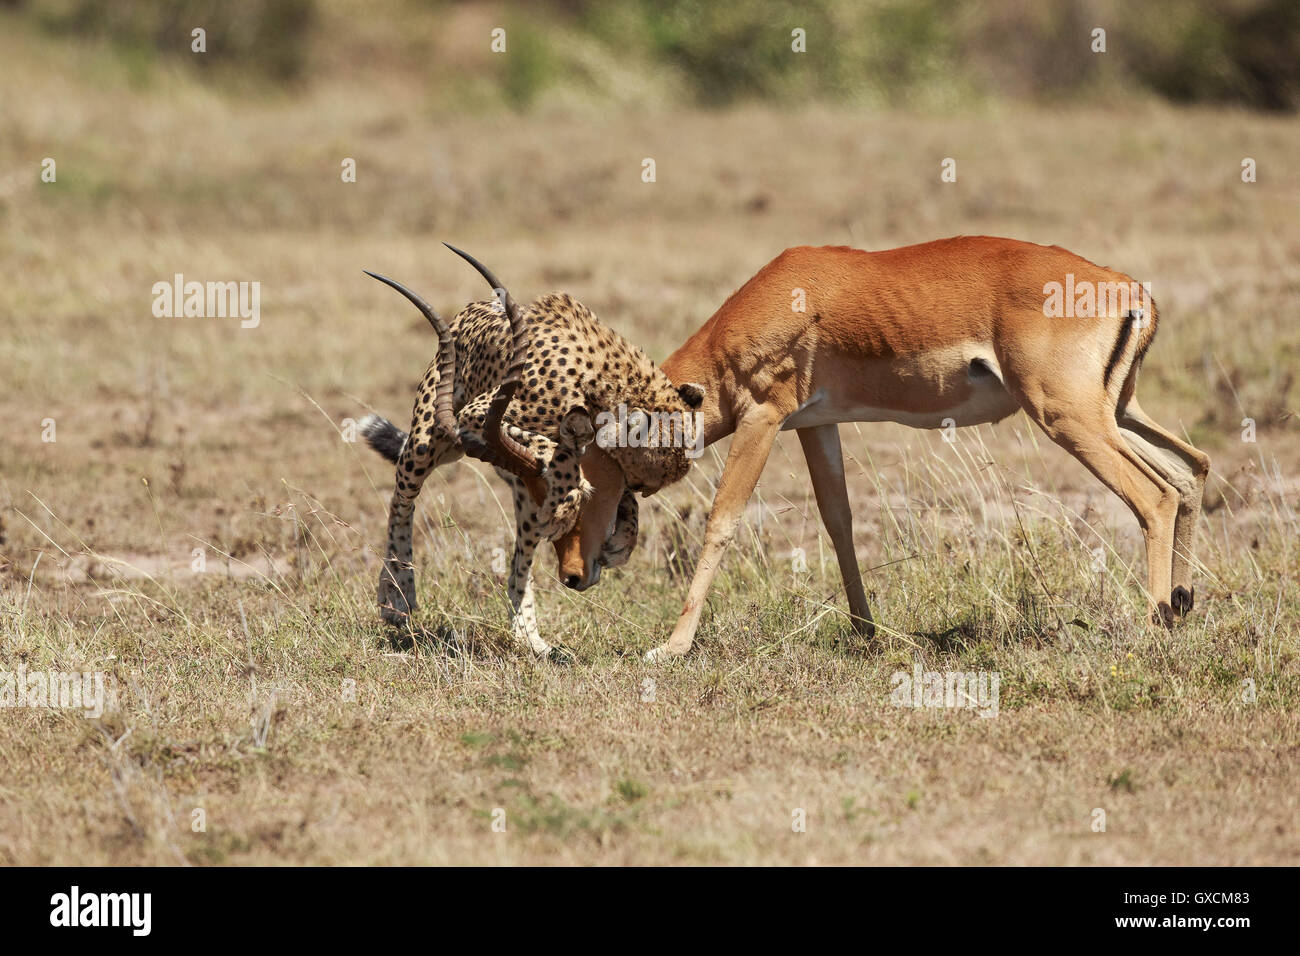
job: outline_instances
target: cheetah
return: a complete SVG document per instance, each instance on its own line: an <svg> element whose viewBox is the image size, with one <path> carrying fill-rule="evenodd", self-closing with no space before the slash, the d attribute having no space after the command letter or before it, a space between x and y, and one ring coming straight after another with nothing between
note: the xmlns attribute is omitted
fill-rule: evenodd
<svg viewBox="0 0 1300 956"><path fill-rule="evenodd" d="M359 425L370 447L397 466L389 516L386 553L377 588L381 617L392 625L408 626L416 604L412 542L413 504L433 469L466 456L489 463L511 488L516 529L507 587L513 636L538 656L557 658L565 655L539 636L531 574L536 547L544 540L556 541L572 530L593 486L582 475L582 461L587 450L596 444L627 476L625 489L595 565L614 568L628 561L638 539L638 509L633 489L647 495L683 477L691 463L682 442L641 442L639 447L603 440L609 429L595 427L622 408L632 408L631 420L690 418L703 401L704 391L692 382L675 387L643 352L601 323L591 311L566 293L550 293L521 309L501 282L473 256L447 245L480 273L494 290L495 299L470 303L447 324L420 296L392 279L366 272L403 295L427 318L440 345L417 390L410 430L406 433L378 415L367 415Z"/></svg>

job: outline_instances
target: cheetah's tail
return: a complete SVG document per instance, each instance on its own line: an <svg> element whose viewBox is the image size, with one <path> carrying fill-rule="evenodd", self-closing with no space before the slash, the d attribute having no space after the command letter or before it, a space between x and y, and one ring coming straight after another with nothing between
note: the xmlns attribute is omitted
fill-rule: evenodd
<svg viewBox="0 0 1300 956"><path fill-rule="evenodd" d="M391 462L396 463L407 439L407 433L401 430L387 420L375 414L369 414L359 422L361 432L372 449Z"/></svg>

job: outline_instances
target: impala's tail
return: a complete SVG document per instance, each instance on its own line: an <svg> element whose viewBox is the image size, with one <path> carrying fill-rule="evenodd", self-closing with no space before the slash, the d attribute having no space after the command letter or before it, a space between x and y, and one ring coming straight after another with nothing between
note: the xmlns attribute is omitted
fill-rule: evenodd
<svg viewBox="0 0 1300 956"><path fill-rule="evenodd" d="M392 463L397 463L406 442L407 434L389 421L375 414L369 414L359 422L360 430L370 447Z"/></svg>

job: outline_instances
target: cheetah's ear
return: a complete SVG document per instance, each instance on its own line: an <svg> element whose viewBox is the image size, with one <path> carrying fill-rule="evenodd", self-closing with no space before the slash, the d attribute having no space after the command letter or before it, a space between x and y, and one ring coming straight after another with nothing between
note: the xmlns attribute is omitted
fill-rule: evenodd
<svg viewBox="0 0 1300 956"><path fill-rule="evenodd" d="M683 383L677 387L677 392L689 409L697 409L701 407L705 396L705 391L704 387L697 383Z"/></svg>
<svg viewBox="0 0 1300 956"><path fill-rule="evenodd" d="M566 413L561 421L558 431L560 443L572 449L579 455L583 453L588 445L594 440L595 433L590 414L585 407L575 406Z"/></svg>

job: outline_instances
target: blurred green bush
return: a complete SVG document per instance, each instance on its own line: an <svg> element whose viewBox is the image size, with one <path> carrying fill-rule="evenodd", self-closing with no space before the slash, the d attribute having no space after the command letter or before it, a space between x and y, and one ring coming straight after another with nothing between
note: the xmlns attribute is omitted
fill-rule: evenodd
<svg viewBox="0 0 1300 956"><path fill-rule="evenodd" d="M26 7L43 27L51 32L103 37L118 45L127 56L138 59L151 57L155 53L180 57L191 55L191 31L200 26L206 31L206 52L190 60L199 70L227 64L251 69L273 80L283 81L298 77L304 71L306 42L314 20L315 0L7 0L10 6Z"/></svg>
<svg viewBox="0 0 1300 956"><path fill-rule="evenodd" d="M1178 102L1234 102L1260 109L1291 112L1300 107L1300 0L1269 0L1233 3L1192 3L1161 0L1152 3L1135 5L1136 23L1144 32L1139 54L1130 62L1140 81L1163 96Z"/></svg>
<svg viewBox="0 0 1300 956"><path fill-rule="evenodd" d="M1300 106L1300 0L1146 0L1142 2L994 0L973 4L952 0L671 0L573 0L555 6L575 16L581 28L615 48L635 51L681 71L699 102L717 104L744 98L852 98L868 91L871 98L899 105L915 99L945 100L975 92L990 95L1076 95L1102 79L1139 86L1180 102L1233 102L1260 109L1293 110ZM1107 54L1098 57L1091 49L1091 31L1099 26L1107 31ZM808 53L791 56L791 28L805 29Z"/></svg>
<svg viewBox="0 0 1300 956"><path fill-rule="evenodd" d="M373 50L425 44L432 53L421 61L436 86L448 89L476 81L506 105L526 109L555 91L600 100L652 102L686 99L711 107L751 99L796 103L817 100L884 106L955 106L985 97L1082 99L1145 91L1179 102L1234 103L1261 110L1293 111L1300 107L1300 0L1061 0L1047 4L1036 0L707 0L540 0L506 3L466 0L331 0L318 8L314 0L2 0L0 6L22 8L48 31L108 38L130 59L189 52L190 29L201 24L208 32L208 56L189 59L198 69L227 62L278 81L310 74L312 44L365 51L347 62L373 60ZM509 23L509 55L466 59L463 35L440 27L465 20ZM439 67L438 43L459 44L454 67ZM1091 32L1106 29L1107 52L1100 56L1091 50ZM807 53L792 51L794 29L804 30ZM411 31L416 16L427 29Z"/></svg>

